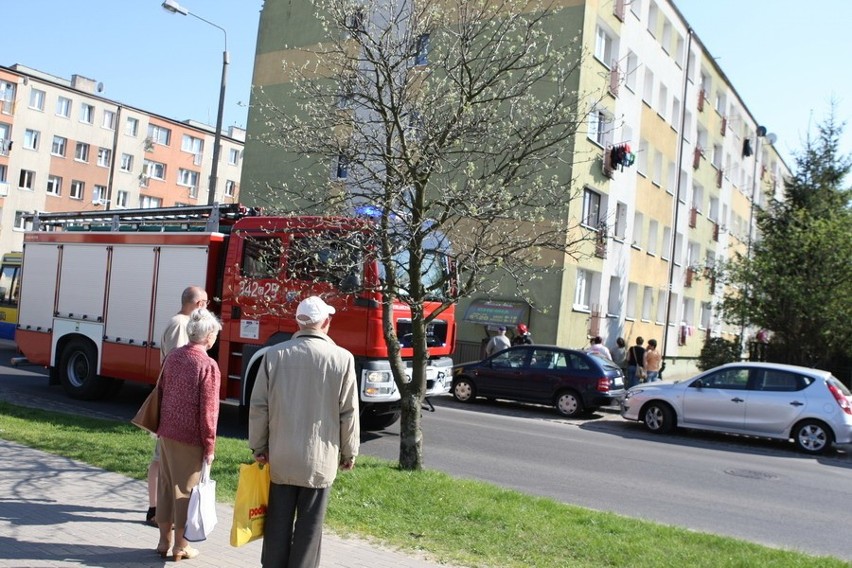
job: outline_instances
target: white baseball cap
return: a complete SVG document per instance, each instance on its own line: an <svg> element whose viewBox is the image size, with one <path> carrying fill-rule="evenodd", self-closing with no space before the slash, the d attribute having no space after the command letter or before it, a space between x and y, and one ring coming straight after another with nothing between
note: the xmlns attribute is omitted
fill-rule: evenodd
<svg viewBox="0 0 852 568"><path fill-rule="evenodd" d="M335 308L326 304L319 296L310 296L301 301L297 307L296 316L297 321L302 324L313 324L320 323L328 317L336 312Z"/></svg>

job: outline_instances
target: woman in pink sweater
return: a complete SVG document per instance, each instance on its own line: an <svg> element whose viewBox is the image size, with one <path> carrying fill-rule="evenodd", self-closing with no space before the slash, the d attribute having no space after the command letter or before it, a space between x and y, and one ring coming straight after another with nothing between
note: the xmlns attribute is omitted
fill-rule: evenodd
<svg viewBox="0 0 852 568"><path fill-rule="evenodd" d="M193 558L200 554L183 538L191 490L199 482L203 461L211 465L213 460L219 408L220 372L217 363L206 354L215 342L221 327L219 320L208 310L201 308L192 312L186 327L190 343L174 350L166 357L158 387L161 400L158 434L161 443L160 476L158 486L158 504L156 515L160 536L157 552L164 558L170 554L175 561ZM174 526L174 541L170 534Z"/></svg>

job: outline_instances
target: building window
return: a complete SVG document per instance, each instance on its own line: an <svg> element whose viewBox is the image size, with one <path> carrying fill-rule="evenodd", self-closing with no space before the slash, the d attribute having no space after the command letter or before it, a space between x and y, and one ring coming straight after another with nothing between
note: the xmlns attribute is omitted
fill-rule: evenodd
<svg viewBox="0 0 852 568"><path fill-rule="evenodd" d="M60 196L61 192L62 178L57 176L49 175L47 182L46 193L49 195Z"/></svg>
<svg viewBox="0 0 852 568"><path fill-rule="evenodd" d="M33 88L30 94L29 107L40 111L44 111L45 97L45 91Z"/></svg>
<svg viewBox="0 0 852 568"><path fill-rule="evenodd" d="M59 136L54 136L51 151L53 155L65 157L66 153L67 143L67 139L63 137Z"/></svg>
<svg viewBox="0 0 852 568"><path fill-rule="evenodd" d="M129 201L129 194L127 191L119 190L116 195L115 206L118 208L126 208Z"/></svg>
<svg viewBox="0 0 852 568"><path fill-rule="evenodd" d="M125 134L133 137L137 136L139 127L139 120L135 118L131 117L127 117L125 128Z"/></svg>
<svg viewBox="0 0 852 568"><path fill-rule="evenodd" d="M65 97L59 96L57 102L56 111L56 115L61 116L66 118L70 117L72 103L71 99Z"/></svg>
<svg viewBox="0 0 852 568"><path fill-rule="evenodd" d="M420 66L428 65L428 59L430 44L430 34L421 34L417 41L417 49L415 57L415 65Z"/></svg>
<svg viewBox="0 0 852 568"><path fill-rule="evenodd" d="M627 211L628 209L626 204L622 202L618 202L616 206L616 214L614 230L614 235L616 239L624 240L626 238L627 230Z"/></svg>
<svg viewBox="0 0 852 568"><path fill-rule="evenodd" d="M178 175L178 184L184 186L192 187L197 189L198 185L199 173L195 171L180 168Z"/></svg>
<svg viewBox="0 0 852 568"><path fill-rule="evenodd" d="M620 315L622 306L621 299L621 279L617 276L611 276L608 294L608 299L607 314L616 316Z"/></svg>
<svg viewBox="0 0 852 568"><path fill-rule="evenodd" d="M655 38L657 34L658 14L658 9L655 3L652 0L649 4L647 27L648 32Z"/></svg>
<svg viewBox="0 0 852 568"><path fill-rule="evenodd" d="M227 180L225 183L225 195L228 197L233 197L235 194L236 186L236 182L232 180Z"/></svg>
<svg viewBox="0 0 852 568"><path fill-rule="evenodd" d="M583 208L583 224L589 227L596 229L599 227L601 220L601 194L590 189L586 188L584 191Z"/></svg>
<svg viewBox="0 0 852 568"><path fill-rule="evenodd" d="M658 221L651 219L653 220L649 220L648 238L647 245L647 253L651 255L656 255L657 253L658 225Z"/></svg>
<svg viewBox="0 0 852 568"><path fill-rule="evenodd" d="M181 147L182 151L194 154L200 154L203 149L203 140L189 135L184 134L182 138L182 142Z"/></svg>
<svg viewBox="0 0 852 568"><path fill-rule="evenodd" d="M111 130L115 130L115 125L116 113L112 111L108 110L104 110L103 118L102 127Z"/></svg>
<svg viewBox="0 0 852 568"><path fill-rule="evenodd" d="M19 188L27 190L33 190L35 183L35 171L25 170L22 169L20 172L19 183Z"/></svg>
<svg viewBox="0 0 852 568"><path fill-rule="evenodd" d="M14 229L19 230L32 230L32 220L26 220L25 216L31 214L26 211L15 211Z"/></svg>
<svg viewBox="0 0 852 568"><path fill-rule="evenodd" d="M643 291L643 295L642 312L641 319L646 321L650 321L652 316L653 304L653 290L650 286L646 286Z"/></svg>
<svg viewBox="0 0 852 568"><path fill-rule="evenodd" d="M240 150L231 148L233 149L229 149L229 157L228 161L229 165L238 165L240 156Z"/></svg>
<svg viewBox="0 0 852 568"><path fill-rule="evenodd" d="M629 4L631 12L633 13L635 17L641 20L642 18L642 0L632 0Z"/></svg>
<svg viewBox="0 0 852 568"><path fill-rule="evenodd" d="M16 85L6 81L0 80L0 111L4 114L12 114L14 109L14 104L16 97Z"/></svg>
<svg viewBox="0 0 852 568"><path fill-rule="evenodd" d="M666 293L667 292L663 290L659 290L657 296L657 307L656 322L662 324L665 320ZM674 295L671 296L674 298Z"/></svg>
<svg viewBox="0 0 852 568"><path fill-rule="evenodd" d="M637 55L631 51L627 54L626 64L625 84L632 92L636 93L636 87L639 64Z"/></svg>
<svg viewBox="0 0 852 568"><path fill-rule="evenodd" d="M574 299L574 310L589 312L591 308L591 302L596 293L596 289L600 289L600 274L588 270L578 269L577 271L575 292Z"/></svg>
<svg viewBox="0 0 852 568"><path fill-rule="evenodd" d="M348 158L344 155L340 154L338 157L338 161L337 165L336 174L337 179L344 179L348 178Z"/></svg>
<svg viewBox="0 0 852 568"><path fill-rule="evenodd" d="M598 25L596 29L595 46L594 56L608 68L609 68L612 63L613 57L613 40L610 34L605 29Z"/></svg>
<svg viewBox="0 0 852 568"><path fill-rule="evenodd" d="M701 302L700 325L701 329L710 329L711 325L712 308L711 303L707 302Z"/></svg>
<svg viewBox="0 0 852 568"><path fill-rule="evenodd" d="M0 183L6 183L7 181L7 166L3 164L0 164ZM0 211L2 211L1 208Z"/></svg>
<svg viewBox="0 0 852 568"><path fill-rule="evenodd" d="M671 244L671 227L664 227L663 234L663 238L661 256L664 260L669 260L670 256Z"/></svg>
<svg viewBox="0 0 852 568"><path fill-rule="evenodd" d="M145 160L143 164L143 174L153 179L164 180L166 173L166 165L162 163L156 162L149 160Z"/></svg>
<svg viewBox="0 0 852 568"><path fill-rule="evenodd" d="M595 109L589 114L588 137L590 139L600 146L605 147L611 142L612 133L609 127L611 121L610 117L606 111L602 109Z"/></svg>
<svg viewBox="0 0 852 568"><path fill-rule="evenodd" d="M140 195L140 208L157 208L161 207L162 199L148 196Z"/></svg>
<svg viewBox="0 0 852 568"><path fill-rule="evenodd" d="M75 159L84 162L88 162L89 156L89 144L80 142L77 142L75 150Z"/></svg>
<svg viewBox="0 0 852 568"><path fill-rule="evenodd" d="M73 199L82 200L84 196L85 186L85 182L77 180L72 180L70 188L70 197Z"/></svg>
<svg viewBox="0 0 852 568"><path fill-rule="evenodd" d="M654 153L653 164L653 170L651 173L652 183L660 188L661 184L663 171L663 156L661 151L655 149Z"/></svg>
<svg viewBox="0 0 852 568"><path fill-rule="evenodd" d="M98 152L97 165L104 167L109 167L111 160L111 149L100 147Z"/></svg>
<svg viewBox="0 0 852 568"><path fill-rule="evenodd" d="M632 237L632 246L637 248L641 248L642 242L642 234L644 222L644 218L642 213L636 212L634 215L634 219Z"/></svg>
<svg viewBox="0 0 852 568"><path fill-rule="evenodd" d="M89 124L93 124L95 108L91 105L85 103L81 103L80 120L81 122Z"/></svg>
<svg viewBox="0 0 852 568"><path fill-rule="evenodd" d="M30 129L26 129L24 137L23 146L26 149L34 150L38 150L40 135L39 131Z"/></svg>
<svg viewBox="0 0 852 568"><path fill-rule="evenodd" d="M643 101L650 106L653 104L654 80L654 75L652 71L646 67L644 77Z"/></svg>
<svg viewBox="0 0 852 568"><path fill-rule="evenodd" d="M133 156L129 154L123 153L121 157L120 170L126 172L131 172L133 167Z"/></svg>
<svg viewBox="0 0 852 568"><path fill-rule="evenodd" d="M640 139L637 155L637 172L642 175L647 177L648 167L648 160L649 146L647 141L643 139Z"/></svg>
<svg viewBox="0 0 852 568"><path fill-rule="evenodd" d="M638 285L634 283L629 283L627 291L627 296L625 314L626 319L636 319L636 306Z"/></svg>
<svg viewBox="0 0 852 568"><path fill-rule="evenodd" d="M93 203L99 204L103 202L106 198L107 190L106 186L98 185L93 186L92 199Z"/></svg>
<svg viewBox="0 0 852 568"><path fill-rule="evenodd" d="M171 132L169 129L156 125L151 124L148 128L148 137L154 143L167 146L169 145Z"/></svg>

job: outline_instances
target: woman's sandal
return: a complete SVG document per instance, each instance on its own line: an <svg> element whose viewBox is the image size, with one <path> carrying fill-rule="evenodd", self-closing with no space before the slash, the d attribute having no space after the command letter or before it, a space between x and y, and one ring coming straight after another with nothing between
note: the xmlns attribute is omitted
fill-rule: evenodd
<svg viewBox="0 0 852 568"><path fill-rule="evenodd" d="M176 562L185 559L192 559L197 557L201 553L196 549L192 548L192 547L188 545L181 548L175 548L173 551L173 560Z"/></svg>
<svg viewBox="0 0 852 568"><path fill-rule="evenodd" d="M157 554L162 558L167 558L170 554L171 548L171 544L167 543L164 548L160 543L156 549Z"/></svg>

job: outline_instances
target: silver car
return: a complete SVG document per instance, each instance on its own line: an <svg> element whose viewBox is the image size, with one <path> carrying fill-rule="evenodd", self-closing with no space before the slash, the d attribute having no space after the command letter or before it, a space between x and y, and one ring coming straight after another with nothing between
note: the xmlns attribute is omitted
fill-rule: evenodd
<svg viewBox="0 0 852 568"><path fill-rule="evenodd" d="M622 403L621 415L624 419L642 421L651 432L666 433L678 427L787 440L792 439L801 451L812 454L822 453L831 447L833 443L852 444L852 393L828 371L773 363L731 363L711 369L690 379L676 383L653 382L636 386L628 391Z"/></svg>

